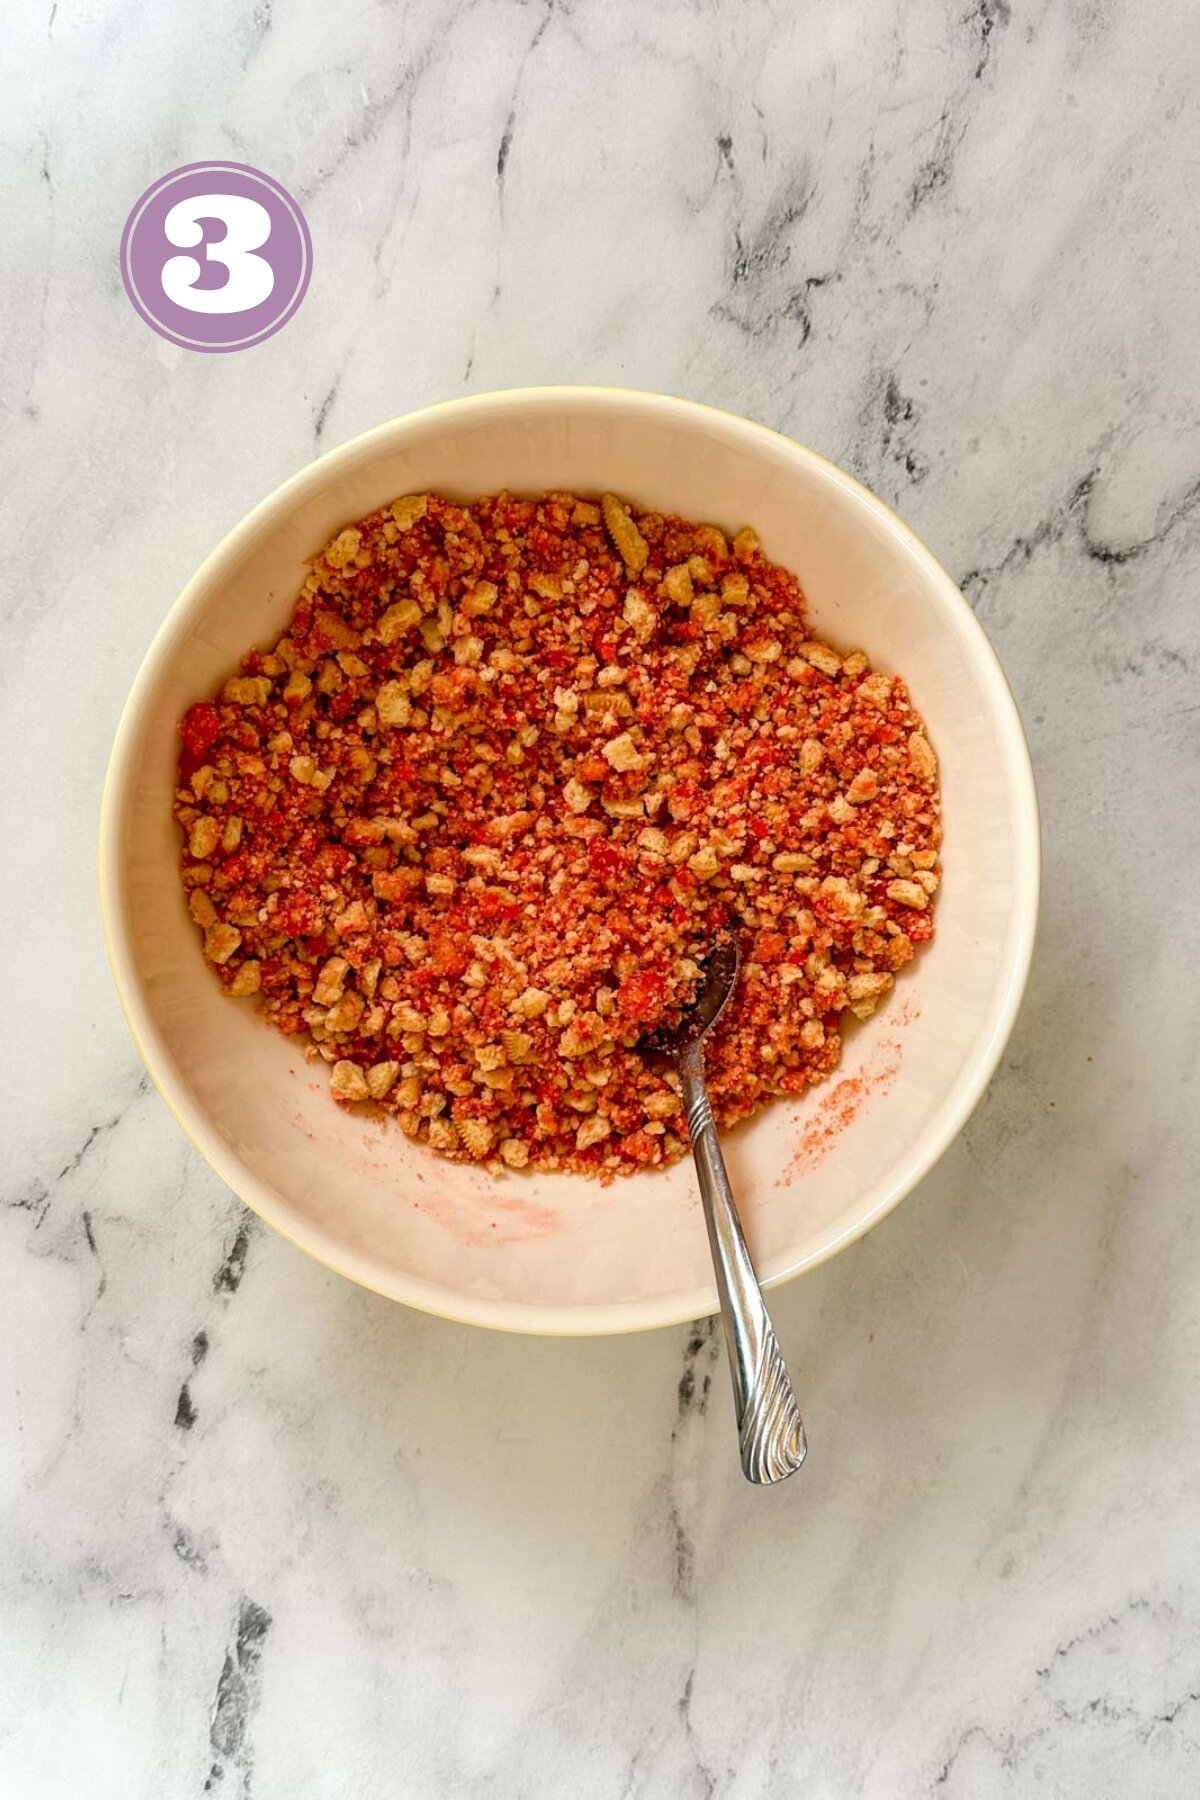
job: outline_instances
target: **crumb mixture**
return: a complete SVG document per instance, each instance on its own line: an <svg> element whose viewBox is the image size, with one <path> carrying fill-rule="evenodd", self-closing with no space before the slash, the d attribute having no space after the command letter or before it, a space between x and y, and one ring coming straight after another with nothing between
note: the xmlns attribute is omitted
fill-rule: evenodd
<svg viewBox="0 0 1200 1800"><path fill-rule="evenodd" d="M736 931L743 965L733 1000L705 1047L712 1104L722 1126L825 1078L839 1060L841 1016L867 1017L931 931L940 831L936 759L903 682L810 637L798 580L760 553L757 537L603 501L554 492L532 501L503 494L461 506L432 495L407 496L340 532L314 561L284 634L184 716L175 815L184 832L183 881L207 957L232 995L251 995L284 1034L306 1034L341 1103L377 1102L412 1136L454 1159L611 1175L675 1159L687 1143L675 1080L638 1046L688 1004L715 933Z"/></svg>

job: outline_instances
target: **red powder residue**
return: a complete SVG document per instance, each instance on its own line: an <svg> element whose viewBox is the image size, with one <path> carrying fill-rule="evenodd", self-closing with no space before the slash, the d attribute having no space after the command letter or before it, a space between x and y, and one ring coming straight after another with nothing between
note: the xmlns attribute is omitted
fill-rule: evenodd
<svg viewBox="0 0 1200 1800"><path fill-rule="evenodd" d="M444 1192L425 1192L419 1199L411 1195L405 1196L412 1208L466 1248L485 1251L554 1236L562 1227L561 1215L550 1208L520 1200L487 1201L493 1212L488 1215L478 1197L461 1201Z"/></svg>
<svg viewBox="0 0 1200 1800"><path fill-rule="evenodd" d="M444 1191L427 1189L420 1197L407 1196L413 1208L467 1248L484 1249L527 1242L552 1236L562 1228L562 1218L557 1210L515 1194L482 1194L476 1190L460 1199ZM417 1179L423 1183L425 1178L418 1174Z"/></svg>
<svg viewBox="0 0 1200 1800"><path fill-rule="evenodd" d="M435 1159L422 1154L418 1160L394 1167L397 1202L405 1202L467 1248L494 1248L550 1237L562 1229L563 1221L559 1209L527 1197L528 1178L518 1175L498 1181L478 1171L464 1169L460 1175L461 1194L456 1197L428 1180L427 1175L441 1176L443 1172ZM367 1181L376 1181L381 1171L380 1150L389 1162L390 1123L381 1110L360 1138L361 1150L345 1144L341 1156ZM291 1125L310 1143L317 1139L301 1111L291 1113ZM324 1093L324 1082L308 1081L309 1092Z"/></svg>
<svg viewBox="0 0 1200 1800"><path fill-rule="evenodd" d="M859 1074L841 1079L825 1092L812 1115L805 1123L784 1174L775 1185L782 1185L796 1175L811 1171L831 1150L843 1131L854 1122L872 1097L888 1090L900 1069L904 1047L900 1035L918 1015L919 1009L907 998L888 1016L889 1033L874 1040L869 1060Z"/></svg>

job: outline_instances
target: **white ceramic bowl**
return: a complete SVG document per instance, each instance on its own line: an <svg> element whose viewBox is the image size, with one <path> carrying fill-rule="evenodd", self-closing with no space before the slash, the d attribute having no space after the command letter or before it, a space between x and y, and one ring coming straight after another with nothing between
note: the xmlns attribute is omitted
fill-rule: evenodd
<svg viewBox="0 0 1200 1800"><path fill-rule="evenodd" d="M690 1163L601 1186L572 1177L493 1177L453 1164L333 1105L324 1072L222 991L203 961L180 895L171 800L180 714L230 672L247 646L272 640L287 621L305 562L335 530L401 493L429 489L465 499L496 490L605 489L731 529L753 523L767 553L799 575L820 634L906 676L940 758L947 839L936 935L873 1020L849 1037L839 1076L801 1101L777 1103L728 1139L728 1158L758 1270L769 1285L812 1267L861 1235L899 1202L949 1145L979 1099L1009 1035L1030 964L1038 904L1039 846L1035 789L1019 717L995 656L964 598L929 552L890 510L838 468L768 429L690 402L616 389L524 389L448 403L381 426L318 460L266 499L215 549L168 613L134 684L112 752L101 825L101 886L111 965L146 1067L181 1125L223 1179L267 1221L323 1262L384 1295L463 1321L542 1334L606 1333L686 1321L717 1307Z"/></svg>

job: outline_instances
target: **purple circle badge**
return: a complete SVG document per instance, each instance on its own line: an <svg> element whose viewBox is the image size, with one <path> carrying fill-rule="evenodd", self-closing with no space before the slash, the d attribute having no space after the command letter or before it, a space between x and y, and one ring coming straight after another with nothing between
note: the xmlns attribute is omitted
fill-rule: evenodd
<svg viewBox="0 0 1200 1800"><path fill-rule="evenodd" d="M277 181L248 165L211 161L183 166L160 178L138 199L125 224L121 242L121 271L127 294L138 313L160 336L184 348L209 353L242 349L265 340L284 325L301 304L311 276L312 246L308 226L295 200Z"/></svg>

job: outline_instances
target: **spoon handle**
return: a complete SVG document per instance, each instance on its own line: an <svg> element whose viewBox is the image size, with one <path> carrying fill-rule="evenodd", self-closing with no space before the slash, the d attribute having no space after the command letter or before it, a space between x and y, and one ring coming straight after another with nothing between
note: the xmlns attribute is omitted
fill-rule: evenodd
<svg viewBox="0 0 1200 1800"><path fill-rule="evenodd" d="M702 1055L698 1044L686 1050L678 1062L683 1098L721 1302L733 1387L743 1473L751 1483L766 1485L786 1478L799 1468L807 1452L805 1433L794 1391L756 1278L737 1213L704 1079Z"/></svg>

